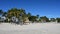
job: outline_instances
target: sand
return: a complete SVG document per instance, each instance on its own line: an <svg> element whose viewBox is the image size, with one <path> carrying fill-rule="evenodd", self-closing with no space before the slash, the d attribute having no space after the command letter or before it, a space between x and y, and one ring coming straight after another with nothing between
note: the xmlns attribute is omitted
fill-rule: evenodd
<svg viewBox="0 0 60 34"><path fill-rule="evenodd" d="M19 25L7 23L1 23L0 26L0 34L60 34L60 23L35 23L31 24L33 23L26 25Z"/></svg>

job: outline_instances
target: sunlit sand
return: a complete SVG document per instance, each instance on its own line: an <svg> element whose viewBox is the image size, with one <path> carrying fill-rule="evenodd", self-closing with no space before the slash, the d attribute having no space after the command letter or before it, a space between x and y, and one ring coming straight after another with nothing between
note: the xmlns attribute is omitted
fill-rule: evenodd
<svg viewBox="0 0 60 34"><path fill-rule="evenodd" d="M20 25L7 23L1 23L0 26L0 34L60 34L60 24L58 23L32 23L34 24L31 23L27 25Z"/></svg>

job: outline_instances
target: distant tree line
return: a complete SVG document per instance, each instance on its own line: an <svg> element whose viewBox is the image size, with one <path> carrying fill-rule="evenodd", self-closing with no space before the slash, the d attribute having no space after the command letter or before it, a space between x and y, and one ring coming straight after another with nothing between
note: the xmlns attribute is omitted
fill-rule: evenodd
<svg viewBox="0 0 60 34"><path fill-rule="evenodd" d="M60 18L50 18L49 20L49 18L45 16L41 16L37 15L35 16L30 13L31 12L27 13L26 13L24 9L11 8L12 9L10 9L7 11L6 12L2 10L0 10L0 16L5 16L7 19L4 21L8 22L8 19L12 19L10 18L14 16L17 18L24 21L22 22L24 22L27 20L24 18L28 17L29 21L34 22L43 22L41 21L46 22L55 22L57 19L57 22L60 22Z"/></svg>

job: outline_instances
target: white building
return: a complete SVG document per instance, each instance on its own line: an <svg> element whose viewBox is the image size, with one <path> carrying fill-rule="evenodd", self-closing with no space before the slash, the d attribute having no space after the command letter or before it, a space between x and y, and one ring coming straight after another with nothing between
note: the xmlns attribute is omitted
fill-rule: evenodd
<svg viewBox="0 0 60 34"><path fill-rule="evenodd" d="M6 19L6 17L4 16L0 16L0 21L5 21Z"/></svg>

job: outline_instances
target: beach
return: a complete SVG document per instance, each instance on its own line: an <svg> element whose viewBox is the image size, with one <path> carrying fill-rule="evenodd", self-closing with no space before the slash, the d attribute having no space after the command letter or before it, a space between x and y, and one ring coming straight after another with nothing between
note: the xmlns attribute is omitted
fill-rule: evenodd
<svg viewBox="0 0 60 34"><path fill-rule="evenodd" d="M60 23L33 23L32 25L32 23L25 25L20 25L8 23L1 23L0 26L0 34L60 34Z"/></svg>

